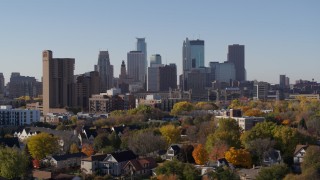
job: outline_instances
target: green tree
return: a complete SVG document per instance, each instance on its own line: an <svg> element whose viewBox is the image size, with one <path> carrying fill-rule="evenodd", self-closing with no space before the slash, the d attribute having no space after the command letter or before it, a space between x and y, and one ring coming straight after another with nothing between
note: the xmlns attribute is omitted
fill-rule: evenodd
<svg viewBox="0 0 320 180"><path fill-rule="evenodd" d="M17 150L19 149L6 147L4 148L0 148L0 176L5 178L12 179L24 178L27 174L28 168L28 158L26 154L22 151Z"/></svg>
<svg viewBox="0 0 320 180"><path fill-rule="evenodd" d="M29 150L29 151L34 159L39 160L40 160L49 155L53 154L57 152L59 147L58 140L59 139L47 133L40 133L40 134L33 136L30 137L27 142Z"/></svg>
<svg viewBox="0 0 320 180"><path fill-rule="evenodd" d="M226 167L220 167L222 166L218 167L216 167L218 168L214 171L208 173L208 177L211 179L218 180L239 180L240 178L237 174L230 169Z"/></svg>
<svg viewBox="0 0 320 180"><path fill-rule="evenodd" d="M301 166L302 167L302 171L306 171L308 168L315 167L320 167L320 147L318 146L314 146L312 145L307 148L306 153Z"/></svg>
<svg viewBox="0 0 320 180"><path fill-rule="evenodd" d="M121 144L121 140L117 133L116 132L112 132L112 133L108 135L108 139L110 140L110 144L113 148L118 149L119 149Z"/></svg>
<svg viewBox="0 0 320 180"><path fill-rule="evenodd" d="M256 176L256 180L268 180L279 179L283 179L289 172L289 168L284 164L277 164L270 167L262 168L259 173L257 177Z"/></svg>
<svg viewBox="0 0 320 180"><path fill-rule="evenodd" d="M239 148L240 146L240 138L239 140L240 134L240 128L234 119L221 119L220 118L218 127L214 133L209 135L206 142L206 146L207 152L211 152L213 147L214 147L215 143L220 142L224 142L230 147L234 147Z"/></svg>
<svg viewBox="0 0 320 180"><path fill-rule="evenodd" d="M179 162L178 160L174 159L174 160L165 162L160 166L157 167L156 170L157 175L162 177L162 175L169 177L170 175L174 175L177 176L177 179L186 179L190 180L195 179L193 180L200 179L200 173L196 170L194 166L190 164Z"/></svg>
<svg viewBox="0 0 320 180"><path fill-rule="evenodd" d="M102 133L100 134L95 137L93 145L95 150L98 151L106 146L110 145L111 144L107 134L106 133Z"/></svg>

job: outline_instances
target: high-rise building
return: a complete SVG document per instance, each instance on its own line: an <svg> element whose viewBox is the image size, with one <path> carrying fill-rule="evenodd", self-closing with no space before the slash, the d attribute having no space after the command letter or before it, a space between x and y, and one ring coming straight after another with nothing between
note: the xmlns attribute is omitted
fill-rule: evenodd
<svg viewBox="0 0 320 180"><path fill-rule="evenodd" d="M100 92L107 92L105 91L113 87L113 65L110 64L110 60L108 51L100 51L99 54L98 59L98 63L95 67L95 71L98 71L100 75Z"/></svg>
<svg viewBox="0 0 320 180"><path fill-rule="evenodd" d="M120 72L120 73L117 84L118 84L117 87L121 89L121 93L123 93L124 94L129 92L129 84L133 82L133 79L128 77L125 63L126 62L122 61Z"/></svg>
<svg viewBox="0 0 320 180"><path fill-rule="evenodd" d="M127 69L128 75L129 77L134 79L134 81L138 81L142 83L145 83L146 75L145 58L145 56L143 52L141 51L131 51L127 53Z"/></svg>
<svg viewBox="0 0 320 180"><path fill-rule="evenodd" d="M260 81L262 82L255 81L254 83L253 90L253 99L262 100L266 100L268 95L269 87L269 83Z"/></svg>
<svg viewBox="0 0 320 180"><path fill-rule="evenodd" d="M5 91L4 93L5 89L5 81L3 73L0 73L0 94L4 95Z"/></svg>
<svg viewBox="0 0 320 180"><path fill-rule="evenodd" d="M205 56L204 55L204 41L202 40L196 39L198 40L189 40L187 37L186 39L183 43L182 54L183 52L183 84L182 86L184 90L188 90L184 87L186 86L187 77L186 76L187 72L194 68L204 67Z"/></svg>
<svg viewBox="0 0 320 180"><path fill-rule="evenodd" d="M159 54L155 54L150 57L150 67L148 67L148 77L147 90L150 91L159 91L160 89L160 76L159 67L163 66L163 64L161 62L161 56Z"/></svg>
<svg viewBox="0 0 320 180"><path fill-rule="evenodd" d="M162 64L162 62L161 55L159 54L153 54L152 56L151 54L150 61L150 67L154 67L155 64L156 66L160 64Z"/></svg>
<svg viewBox="0 0 320 180"><path fill-rule="evenodd" d="M162 67L159 67L159 72L160 80L159 91L169 91L169 89L176 89L177 87L177 69L176 64L170 64Z"/></svg>
<svg viewBox="0 0 320 180"><path fill-rule="evenodd" d="M147 69L147 45L145 41L145 38L136 38L137 40L137 45L136 43L137 47L136 45L136 51L142 51L140 52L144 53L144 59L146 64L145 66Z"/></svg>
<svg viewBox="0 0 320 180"><path fill-rule="evenodd" d="M42 51L43 65L43 113L46 114L51 111L50 109L69 107L72 107L74 103L72 94L73 94L74 71L75 59L73 58L53 58L52 51L48 50Z"/></svg>
<svg viewBox="0 0 320 180"><path fill-rule="evenodd" d="M245 47L244 45L234 44L228 46L228 62L230 62L234 63L236 71L236 80L239 81L245 81L246 79L245 61Z"/></svg>
<svg viewBox="0 0 320 180"><path fill-rule="evenodd" d="M40 93L40 91L37 87L39 82L36 81L35 77L23 76L20 75L20 73L14 72L11 74L10 81L8 84L8 87L9 97L13 98L17 98L23 96L37 97Z"/></svg>
<svg viewBox="0 0 320 180"><path fill-rule="evenodd" d="M77 76L75 86L75 99L76 103L75 104L76 106L81 108L84 111L88 111L89 107L89 99L91 96L91 95L100 93L100 79L99 72L95 71L91 71Z"/></svg>
<svg viewBox="0 0 320 180"><path fill-rule="evenodd" d="M286 86L286 75L280 75L280 77L279 84L280 88L284 89Z"/></svg>
<svg viewBox="0 0 320 180"><path fill-rule="evenodd" d="M220 82L224 82L231 83L229 82L235 80L235 66L233 63L227 62L222 63L216 62L210 62L210 65L211 71L213 74L213 80Z"/></svg>

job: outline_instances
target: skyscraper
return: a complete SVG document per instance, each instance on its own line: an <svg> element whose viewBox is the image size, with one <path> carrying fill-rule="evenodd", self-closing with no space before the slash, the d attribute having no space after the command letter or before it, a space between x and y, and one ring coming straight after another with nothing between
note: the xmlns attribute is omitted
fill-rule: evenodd
<svg viewBox="0 0 320 180"><path fill-rule="evenodd" d="M162 62L161 55L159 54L153 54L152 56L151 54L150 61L150 67L155 67L152 65L162 64Z"/></svg>
<svg viewBox="0 0 320 180"><path fill-rule="evenodd" d="M38 88L37 90L37 83L38 83L35 78L36 77L22 76L19 74L21 73L13 72L11 75L9 85L9 90L8 90L10 98L17 98L23 96L37 97L40 93Z"/></svg>
<svg viewBox="0 0 320 180"><path fill-rule="evenodd" d="M148 67L148 77L147 90L150 91L159 91L160 89L160 78L159 67L164 65L161 62L161 56L159 54L155 54L150 57L150 67Z"/></svg>
<svg viewBox="0 0 320 180"><path fill-rule="evenodd" d="M194 68L204 67L205 56L204 55L204 41L202 40L196 39L198 40L189 40L187 37L186 39L183 43L182 53L183 53L183 77L183 84L182 86L183 90L187 90L186 86L187 76L186 77L187 72Z"/></svg>
<svg viewBox="0 0 320 180"><path fill-rule="evenodd" d="M142 51L140 52L144 53L144 57L145 57L144 59L146 63L146 68L147 66L147 45L145 41L145 38L136 38L137 40L137 45L136 43L137 47L136 45L136 51Z"/></svg>
<svg viewBox="0 0 320 180"><path fill-rule="evenodd" d="M67 106L72 107L74 102L73 101L73 88L74 72L75 58L53 58L52 51L48 50L42 51L43 65L43 113L46 114L51 111L50 108L63 108Z"/></svg>
<svg viewBox="0 0 320 180"><path fill-rule="evenodd" d="M245 61L245 47L244 45L234 44L228 46L228 59L227 61L235 64L236 74L236 80L239 81L245 81L246 79Z"/></svg>
<svg viewBox="0 0 320 180"><path fill-rule="evenodd" d="M127 53L127 69L128 75L129 77L134 79L134 81L138 81L142 83L145 83L146 74L145 61L145 56L143 52L139 51L131 51Z"/></svg>
<svg viewBox="0 0 320 180"><path fill-rule="evenodd" d="M172 89L176 89L177 87L177 69L176 64L171 64L167 65L164 66L160 67L159 66L160 83L159 87L159 91L169 91L170 87Z"/></svg>
<svg viewBox="0 0 320 180"><path fill-rule="evenodd" d="M4 95L4 88L5 82L3 73L0 73L0 94Z"/></svg>
<svg viewBox="0 0 320 180"><path fill-rule="evenodd" d="M280 76L279 83L280 88L284 89L286 86L286 75L280 75L279 78Z"/></svg>
<svg viewBox="0 0 320 180"><path fill-rule="evenodd" d="M110 60L108 51L100 51L99 54L98 59L98 63L95 67L95 71L98 71L100 75L100 92L107 92L105 91L113 87L113 65L110 64Z"/></svg>

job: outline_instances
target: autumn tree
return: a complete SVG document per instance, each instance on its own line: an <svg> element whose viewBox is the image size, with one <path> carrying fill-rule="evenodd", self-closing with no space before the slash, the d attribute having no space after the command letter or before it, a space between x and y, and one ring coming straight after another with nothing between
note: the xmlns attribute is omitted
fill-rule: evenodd
<svg viewBox="0 0 320 180"><path fill-rule="evenodd" d="M105 133L101 133L97 135L94 140L93 146L96 151L98 151L106 146L110 145L110 141L107 134Z"/></svg>
<svg viewBox="0 0 320 180"><path fill-rule="evenodd" d="M259 117L263 115L264 113L260 111L262 110L259 109L253 108L248 110L243 114L246 116L252 116Z"/></svg>
<svg viewBox="0 0 320 180"><path fill-rule="evenodd" d="M263 156L271 150L274 146L275 142L269 138L263 138L265 139L258 138L253 140L248 143L248 148L251 153L252 154L257 158L256 163L260 163L258 164L262 165L263 157Z"/></svg>
<svg viewBox="0 0 320 180"><path fill-rule="evenodd" d="M92 145L90 144L83 144L82 147L81 152L82 152L88 156L90 156L94 154L94 149Z"/></svg>
<svg viewBox="0 0 320 180"><path fill-rule="evenodd" d="M180 129L171 124L163 126L160 129L160 131L163 137L166 139L167 143L167 144L171 145L170 144L178 142L178 141L180 138Z"/></svg>
<svg viewBox="0 0 320 180"><path fill-rule="evenodd" d="M76 143L72 143L74 144L71 144L69 152L72 154L74 153L78 153L79 151L78 145Z"/></svg>
<svg viewBox="0 0 320 180"><path fill-rule="evenodd" d="M209 159L213 161L217 161L218 159L226 157L225 156L225 152L229 150L229 146L223 141L219 141L217 142L216 142L209 152Z"/></svg>
<svg viewBox="0 0 320 180"><path fill-rule="evenodd" d="M196 163L196 164L200 164L201 165L208 161L208 154L206 150L205 149L202 144L198 144L194 149L192 153L192 155Z"/></svg>
<svg viewBox="0 0 320 180"><path fill-rule="evenodd" d="M59 149L58 138L51 135L47 133L41 133L30 137L27 142L29 150L29 151L34 159L39 160L43 159L44 158L48 155L50 155L56 153Z"/></svg>
<svg viewBox="0 0 320 180"><path fill-rule="evenodd" d="M226 158L229 163L230 161L233 165L237 166L246 167L248 168L251 167L252 162L250 153L247 150L243 149L236 149L233 147L231 147L225 154L225 158Z"/></svg>
<svg viewBox="0 0 320 180"><path fill-rule="evenodd" d="M27 175L28 165L28 158L26 154L18 149L14 148L4 147L6 148L0 148L0 176L9 179L22 179Z"/></svg>
<svg viewBox="0 0 320 180"><path fill-rule="evenodd" d="M204 110L213 110L218 109L218 106L215 104L211 102L199 102L195 105L195 109Z"/></svg>
<svg viewBox="0 0 320 180"><path fill-rule="evenodd" d="M302 165L301 165L303 174L308 168L317 167L320 171L320 147L318 146L312 146L312 145L307 148L305 156L303 159ZM320 176L320 172L319 170L319 174Z"/></svg>
<svg viewBox="0 0 320 180"><path fill-rule="evenodd" d="M185 101L181 101L183 102L179 102L175 104L174 105L172 111L171 109L171 114L173 115L177 115L181 114L185 112L189 112L194 109L194 107L192 103Z"/></svg>

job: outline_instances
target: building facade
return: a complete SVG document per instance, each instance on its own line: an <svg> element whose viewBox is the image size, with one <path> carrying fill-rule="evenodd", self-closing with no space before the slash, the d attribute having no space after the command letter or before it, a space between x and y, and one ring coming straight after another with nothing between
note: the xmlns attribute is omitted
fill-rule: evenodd
<svg viewBox="0 0 320 180"><path fill-rule="evenodd" d="M113 87L113 76L114 78L113 71L113 65L110 64L109 52L107 51L100 51L99 54L98 59L98 63L95 67L95 71L99 72L100 78L100 92L107 92L105 91Z"/></svg>
<svg viewBox="0 0 320 180"><path fill-rule="evenodd" d="M0 97L4 95L5 93L5 81L3 73L0 73Z"/></svg>
<svg viewBox="0 0 320 180"><path fill-rule="evenodd" d="M236 77L235 77L237 81L245 81L246 79L245 61L245 47L244 45L234 44L228 46L228 60L226 61L234 63L236 72Z"/></svg>
<svg viewBox="0 0 320 180"><path fill-rule="evenodd" d="M20 75L20 73L15 72L11 74L10 81L8 84L9 97L12 98L17 98L23 96L37 97L37 96L41 94L41 90L39 89L39 82L36 81L35 77L23 76Z"/></svg>
<svg viewBox="0 0 320 180"><path fill-rule="evenodd" d="M222 63L216 62L210 62L210 65L211 71L213 74L212 79L219 82L224 82L231 83L229 82L235 80L235 66L233 63L227 62Z"/></svg>
<svg viewBox="0 0 320 180"><path fill-rule="evenodd" d="M177 69L176 64L171 63L171 64L163 66L164 67L159 67L159 74L160 78L159 83L159 91L169 91L169 89L176 89L177 87Z"/></svg>
<svg viewBox="0 0 320 180"><path fill-rule="evenodd" d="M61 108L68 106L72 108L74 104L73 93L74 72L75 58L53 58L53 54L51 50L46 50L42 52L43 64L43 113L45 114L51 111L50 109Z"/></svg>
<svg viewBox="0 0 320 180"><path fill-rule="evenodd" d="M127 53L127 70L128 76L134 80L134 81L138 81L144 83L145 83L146 77L146 67L145 56L143 52L141 51L131 51Z"/></svg>
<svg viewBox="0 0 320 180"><path fill-rule="evenodd" d="M39 122L40 120L40 111L38 110L17 109L12 109L12 107L10 106L1 106L0 109L0 127L3 126L18 126L29 125L32 123Z"/></svg>

